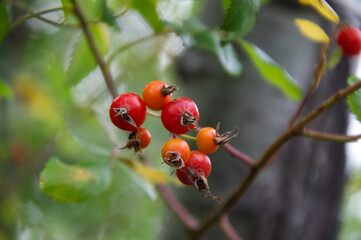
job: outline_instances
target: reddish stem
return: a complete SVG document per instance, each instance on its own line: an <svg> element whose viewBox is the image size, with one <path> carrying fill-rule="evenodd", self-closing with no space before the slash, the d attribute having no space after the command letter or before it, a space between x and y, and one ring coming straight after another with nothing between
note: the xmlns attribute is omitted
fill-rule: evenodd
<svg viewBox="0 0 361 240"><path fill-rule="evenodd" d="M336 134L318 131L304 128L300 131L300 134L304 136L318 139L327 141L342 142L347 142L356 141L361 138L361 134L356 135L352 136L344 135L340 134Z"/></svg>
<svg viewBox="0 0 361 240"><path fill-rule="evenodd" d="M162 195L166 203L180 219L188 229L192 230L196 230L198 228L199 224L197 220L191 215L172 193L166 186L162 184L158 184L157 187L159 191Z"/></svg>
<svg viewBox="0 0 361 240"><path fill-rule="evenodd" d="M252 158L245 154L239 151L239 150L228 143L229 144L222 145L225 150L232 156L240 160L250 167L254 166L255 162Z"/></svg>
<svg viewBox="0 0 361 240"><path fill-rule="evenodd" d="M223 214L225 215L222 215L219 222L222 230L223 230L227 237L231 240L243 240L238 234L232 225L229 219L229 218L228 214Z"/></svg>

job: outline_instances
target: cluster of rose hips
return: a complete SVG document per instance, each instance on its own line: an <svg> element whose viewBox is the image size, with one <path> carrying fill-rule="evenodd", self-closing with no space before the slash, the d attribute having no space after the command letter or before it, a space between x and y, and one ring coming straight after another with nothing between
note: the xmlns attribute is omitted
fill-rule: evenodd
<svg viewBox="0 0 361 240"><path fill-rule="evenodd" d="M353 26L342 26L340 30L337 37L337 42L338 44L342 49L343 54L349 57L353 57L359 55L361 51L361 30Z"/></svg>
<svg viewBox="0 0 361 240"><path fill-rule="evenodd" d="M210 127L201 128L198 126L199 114L197 106L192 100L185 97L178 97L172 101L172 93L179 88L176 86L169 86L161 81L152 81L146 85L143 91L143 99L134 93L124 93L115 98L110 106L109 113L112 123L119 128L126 131L130 131L129 137L127 143L123 148L129 148L140 154L142 149L148 146L151 140L151 133L145 128L141 127L146 118L147 112L147 107L152 110L161 111L161 120L163 125L171 134L171 139L164 144L161 151L162 158L165 163L176 170L176 175L181 182L186 185L194 185L203 196L208 196L216 200L222 199L211 194L208 184L207 179L211 171L211 162L207 154L215 152L219 146L227 143L227 142L238 134L232 131L219 135L219 123L215 129ZM199 150L191 151L187 142L179 137L186 137L182 135L192 130L198 131L196 139Z"/></svg>

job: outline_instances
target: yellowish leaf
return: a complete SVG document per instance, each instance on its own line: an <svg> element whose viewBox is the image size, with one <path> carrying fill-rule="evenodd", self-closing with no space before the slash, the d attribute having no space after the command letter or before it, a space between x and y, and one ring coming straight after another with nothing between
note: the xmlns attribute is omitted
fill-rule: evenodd
<svg viewBox="0 0 361 240"><path fill-rule="evenodd" d="M322 0L299 0L299 2L306 5L310 5L312 7L317 11L323 16L329 20L333 22L338 23L339 21L339 17L337 14L327 2L328 1Z"/></svg>
<svg viewBox="0 0 361 240"><path fill-rule="evenodd" d="M142 177L147 181L153 183L157 184L166 183L171 183L178 184L180 183L177 179L172 177L164 172L157 170L145 165L141 164L137 162L132 159L121 157L120 160L133 169Z"/></svg>
<svg viewBox="0 0 361 240"><path fill-rule="evenodd" d="M16 95L22 99L24 104L27 108L31 114L40 120L49 121L57 121L61 119L61 113L57 104L51 95L45 91L42 85L38 83L38 81L31 76L26 74L16 74L12 80L13 84L13 88Z"/></svg>
<svg viewBox="0 0 361 240"><path fill-rule="evenodd" d="M297 26L302 34L309 39L316 42L327 43L331 40L329 38L328 36L323 30L320 26L313 22L305 19L296 18L294 21Z"/></svg>

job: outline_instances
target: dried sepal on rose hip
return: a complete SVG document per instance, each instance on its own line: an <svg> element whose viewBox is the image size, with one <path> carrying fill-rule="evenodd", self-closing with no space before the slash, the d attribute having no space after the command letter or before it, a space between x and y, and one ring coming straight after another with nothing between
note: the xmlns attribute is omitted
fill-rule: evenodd
<svg viewBox="0 0 361 240"><path fill-rule="evenodd" d="M210 190L207 179L211 171L211 161L207 155L199 151L192 151L188 160L183 168L177 169L176 174L178 178L183 184L187 185L191 185L195 186L200 193L205 197L210 197L214 200L220 203L222 202L222 198L213 195Z"/></svg>
<svg viewBox="0 0 361 240"><path fill-rule="evenodd" d="M172 100L172 93L179 89L177 85L175 85L169 86L163 82L161 81L152 81L145 86L143 90L143 99L147 107L153 110L162 110L163 106Z"/></svg>
<svg viewBox="0 0 361 240"><path fill-rule="evenodd" d="M221 144L222 145L223 145L229 142L229 141L237 136L239 131L237 126L236 125L232 131L229 131L222 134L219 134L219 131L220 123L218 123L216 129L209 127L205 127L200 130L197 134L197 141L196 139L198 149L202 152L206 154L210 154L215 152Z"/></svg>
<svg viewBox="0 0 361 240"><path fill-rule="evenodd" d="M123 93L115 98L112 103L109 110L109 115L111 120L114 125L123 130L128 131L138 131L140 126L143 124L146 118L146 106L144 102L137 94L133 93Z"/></svg>
<svg viewBox="0 0 361 240"><path fill-rule="evenodd" d="M178 169L179 169L185 166L185 164L188 160L190 155L190 148L187 142L181 139L176 138L168 141L163 145L161 152L162 158L164 162L165 163L171 167Z"/></svg>
<svg viewBox="0 0 361 240"><path fill-rule="evenodd" d="M222 197L213 195L211 192L209 187L207 178L201 174L196 173L197 174L197 178L196 176L195 180L194 184L203 197L209 197L211 198L220 204L224 203Z"/></svg>
<svg viewBox="0 0 361 240"><path fill-rule="evenodd" d="M151 135L148 129L141 127L140 126L139 131L132 131L129 135L127 142L125 146L120 148L121 149L133 149L136 154L140 155L142 151L142 149L146 148L150 143L151 141Z"/></svg>
<svg viewBox="0 0 361 240"><path fill-rule="evenodd" d="M184 134L197 127L197 125L199 118L199 113L197 105L190 99L183 97L179 97L164 105L161 115L161 120L165 128L172 133L179 134Z"/></svg>

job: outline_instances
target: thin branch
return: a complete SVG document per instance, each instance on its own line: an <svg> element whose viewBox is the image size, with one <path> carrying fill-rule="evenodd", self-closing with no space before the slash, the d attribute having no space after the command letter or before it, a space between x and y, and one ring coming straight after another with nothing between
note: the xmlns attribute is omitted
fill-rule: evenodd
<svg viewBox="0 0 361 240"><path fill-rule="evenodd" d="M117 18L124 15L126 12L127 14L127 12L129 9L129 7L125 7L125 8L114 16Z"/></svg>
<svg viewBox="0 0 361 240"><path fill-rule="evenodd" d="M268 163L272 158L290 138L297 135L302 128L307 124L316 118L323 113L329 108L350 94L361 88L361 81L359 81L354 84L344 89L342 89L322 103L322 104L288 129L274 141L264 153L254 166L250 171L246 178L241 183L231 194L229 198L225 201L223 205L210 214L201 224L198 230L192 232L193 239L197 239L225 213L229 211L238 201L248 189L262 170Z"/></svg>
<svg viewBox="0 0 361 240"><path fill-rule="evenodd" d="M164 184L158 184L157 187L162 196L166 203L178 217L184 224L189 230L194 230L198 228L199 224L198 222L187 210L178 200Z"/></svg>
<svg viewBox="0 0 361 240"><path fill-rule="evenodd" d="M72 2L74 6L74 12L78 19L81 27L87 40L92 51L101 71L105 81L108 89L114 99L117 95L117 92L111 75L107 67L105 62L100 53L90 32L89 30L83 14L76 0L72 0Z"/></svg>
<svg viewBox="0 0 361 240"><path fill-rule="evenodd" d="M12 5L28 13L30 15L22 17L14 21L11 26L10 29L14 28L20 24L32 18L35 18L41 21L49 24L56 27L63 28L77 28L80 26L68 25L67 25L63 23L56 22L46 18L42 17L41 15L57 11L60 11L64 9L62 7L58 7L44 10L43 11L35 12L28 6L24 3L22 2L5 0L7 3Z"/></svg>
<svg viewBox="0 0 361 240"><path fill-rule="evenodd" d="M315 85L311 84L308 89L305 96L304 97L298 108L295 113L292 117L289 123L289 127L291 127L296 121L300 115L305 106L312 94L314 90L314 86Z"/></svg>
<svg viewBox="0 0 361 240"><path fill-rule="evenodd" d="M190 136L185 134L180 134L179 137L190 140L195 141L197 140L197 137Z"/></svg>
<svg viewBox="0 0 361 240"><path fill-rule="evenodd" d="M300 132L300 134L304 136L318 139L327 141L340 142L350 142L359 140L361 138L361 134L351 136L338 134L329 133L313 130L305 128L303 128Z"/></svg>
<svg viewBox="0 0 361 240"><path fill-rule="evenodd" d="M193 231L199 227L199 225L198 220L193 217L188 211L178 200L173 194L168 187L163 184L157 184L156 186L166 203L184 224L189 230ZM151 166L151 161L150 163L149 159L144 156L140 155L139 158L141 162L148 166Z"/></svg>
<svg viewBox="0 0 361 240"><path fill-rule="evenodd" d="M290 127L294 124L300 115L305 106L312 94L318 86L326 69L327 61L327 51L329 47L329 43L328 42L324 44L323 44L321 49L320 52L321 58L316 67L314 72L314 76L308 89L301 103L293 116L290 121L289 126Z"/></svg>
<svg viewBox="0 0 361 240"><path fill-rule="evenodd" d="M232 145L228 143L229 144L222 145L225 150L232 156L236 158L241 161L247 165L251 167L255 164L255 162L252 158L245 154L241 152L236 148L232 146Z"/></svg>
<svg viewBox="0 0 361 240"><path fill-rule="evenodd" d="M162 116L160 114L149 110L147 110L146 113L151 116L159 118Z"/></svg>
<svg viewBox="0 0 361 240"><path fill-rule="evenodd" d="M110 64L117 55L123 51L135 45L140 42L150 39L154 37L154 34L150 34L142 37L136 40L122 46L117 49L112 53L109 56L106 61L106 66L109 66Z"/></svg>
<svg viewBox="0 0 361 240"><path fill-rule="evenodd" d="M221 227L221 228L226 235L230 240L243 240L236 231L232 225L229 219L229 218L228 214L225 214L220 217L219 223Z"/></svg>
<svg viewBox="0 0 361 240"><path fill-rule="evenodd" d="M33 12L31 9L22 7L20 8L22 9L28 13L28 15L21 17L20 17L13 22L10 28L11 29L15 28L19 25L30 19L35 18L39 20L57 27L66 28L78 28L79 26L72 25L68 25L61 23L56 22L48 19L41 16L42 15L63 10L63 8L61 7L52 8L37 12Z"/></svg>

